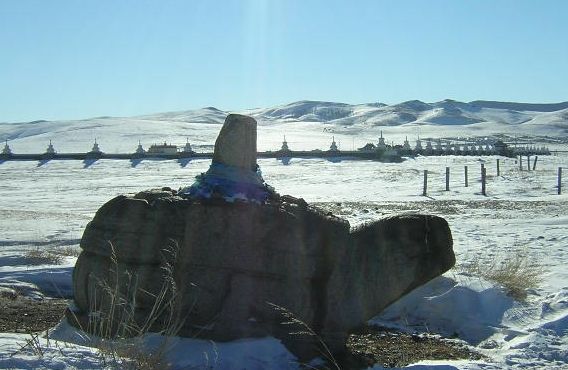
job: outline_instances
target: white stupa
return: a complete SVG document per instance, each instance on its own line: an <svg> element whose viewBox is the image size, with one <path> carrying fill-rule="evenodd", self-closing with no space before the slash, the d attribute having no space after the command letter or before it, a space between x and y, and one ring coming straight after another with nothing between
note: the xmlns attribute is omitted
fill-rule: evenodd
<svg viewBox="0 0 568 370"><path fill-rule="evenodd" d="M145 151L142 146L140 140L137 148L135 152L137 154L145 154Z"/></svg>
<svg viewBox="0 0 568 370"><path fill-rule="evenodd" d="M380 136L379 141L377 147L379 149L384 149L386 148L385 139L384 141L382 130L380 132Z"/></svg>
<svg viewBox="0 0 568 370"><path fill-rule="evenodd" d="M101 154L103 152L100 149L96 139L95 138L94 144L90 152L91 153Z"/></svg>
<svg viewBox="0 0 568 370"><path fill-rule="evenodd" d="M416 141L415 150L417 151L421 151L423 150L420 138L418 137Z"/></svg>
<svg viewBox="0 0 568 370"><path fill-rule="evenodd" d="M331 143L329 151L339 151L336 143L334 139L334 137L332 137L332 143Z"/></svg>
<svg viewBox="0 0 568 370"><path fill-rule="evenodd" d="M411 149L410 145L406 136L405 139L403 146L403 150L410 151Z"/></svg>
<svg viewBox="0 0 568 370"><path fill-rule="evenodd" d="M188 139L186 139L186 143L183 149L183 152L186 153L193 153L193 151Z"/></svg>
<svg viewBox="0 0 568 370"><path fill-rule="evenodd" d="M284 136L282 144L280 151L290 151L289 146L288 148L288 144L286 140L286 137Z"/></svg>
<svg viewBox="0 0 568 370"><path fill-rule="evenodd" d="M6 139L5 145L2 151L2 154L5 155L11 155L12 153L12 152L8 144L8 142Z"/></svg>
<svg viewBox="0 0 568 370"><path fill-rule="evenodd" d="M55 152L54 148L52 144L52 141L50 140L49 144L46 150L45 154L52 155L56 154L56 150Z"/></svg>

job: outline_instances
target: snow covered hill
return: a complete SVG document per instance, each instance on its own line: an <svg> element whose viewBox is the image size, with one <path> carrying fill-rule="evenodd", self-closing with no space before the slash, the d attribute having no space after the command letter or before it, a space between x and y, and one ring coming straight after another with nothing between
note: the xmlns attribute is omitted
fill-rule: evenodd
<svg viewBox="0 0 568 370"><path fill-rule="evenodd" d="M535 104L481 101L465 103L447 99L440 102L432 103L427 103L417 100L413 100L394 105L376 104L368 104L350 105L342 103L336 103L312 101L302 101L267 109L250 111L250 113L259 119L272 121L285 120L310 121L333 123L344 125L379 125L396 126L408 123L448 125L466 125L474 123L500 123L515 124L529 122L547 113L549 120L557 116L556 111L562 117L562 111L568 108L568 102L553 104Z"/></svg>
<svg viewBox="0 0 568 370"><path fill-rule="evenodd" d="M303 101L267 108L258 108L236 112L254 116L259 123L259 150L277 150L285 134L292 149L327 149L333 135L343 145L342 149L351 149L362 146L368 142L375 142L382 131L389 142L401 143L405 136L412 140L419 136L423 138L446 138L490 136L500 134L513 138L522 136L535 138L542 141L546 137L563 138L568 132L568 102L553 104L534 104L482 101L466 103L447 99L439 102L430 103L414 100L392 105L378 103L352 104L317 101ZM197 150L207 150L213 142L228 112L210 106L201 109L145 115L133 117L99 117L81 120L59 121L39 121L16 123L0 123L0 141L8 140L14 152L21 153L43 152L51 139L57 151L88 151L96 138L102 150L109 153L134 151L139 140L146 149L150 144L167 141L182 146L188 139Z"/></svg>

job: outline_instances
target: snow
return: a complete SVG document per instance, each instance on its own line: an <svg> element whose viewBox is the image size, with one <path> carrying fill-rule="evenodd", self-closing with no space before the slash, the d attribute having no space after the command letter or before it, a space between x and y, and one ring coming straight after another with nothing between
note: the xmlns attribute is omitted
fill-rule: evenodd
<svg viewBox="0 0 568 370"><path fill-rule="evenodd" d="M397 213L418 212L440 215L448 220L453 234L458 267L410 293L370 321L383 325L459 338L487 357L485 361L424 361L406 367L410 369L472 369L535 368L560 369L568 367L568 222L568 185L563 195L556 195L557 167L568 167L568 155L540 156L535 171L520 171L514 159L501 157L501 176L496 176L496 157L419 157L394 164L344 158L330 159L258 160L264 179L280 193L297 196L348 219L353 226ZM45 162L4 161L0 166L0 287L13 287L30 297L72 296L71 278L75 257L67 257L62 265L28 265L25 258L26 252L34 248L52 249L78 246L84 228L101 205L116 195L166 186L176 189L191 185L195 176L209 169L209 160L148 160L136 161L102 160L87 162L68 160L53 160ZM166 140L183 145L187 136L196 148L211 148L221 124L192 121L193 112L185 112L183 118L171 113L170 117L102 118L80 121L15 124L0 124L0 137L10 139L15 152L32 152L44 149L50 138L58 151L83 151L91 146L95 135L103 151L134 150L140 137L145 144ZM219 343L194 339L170 338L167 355L174 368L212 365L225 369L298 368L295 357L275 338L261 338ZM39 340L45 352L41 357L28 348L20 349L31 336L24 334L0 333L0 368L29 369L103 368L100 355L81 334L64 322ZM259 129L259 149L277 149L285 133L291 147L308 149L329 147L332 132L346 146L376 142L380 128L393 138L402 138L417 127L352 127L345 128L332 123L277 120L261 122ZM545 267L540 287L529 290L526 302L515 301L497 284L464 272L458 268L470 262L495 260L520 250L524 251L529 259ZM542 120L530 134L538 135L556 132L546 122L556 123L556 112L507 112L499 122L451 126L432 125L420 126L421 136L443 134L447 137L460 132L474 132L481 136L498 132L505 124L519 127L520 114ZM353 108L352 116L361 117L389 107L363 105ZM487 196L480 195L480 163L485 163L488 172ZM155 334L140 339L142 348L152 349L164 339ZM423 169L429 171L428 197L422 196ZM451 168L450 191L445 191L445 167ZM477 107L488 115L500 114L495 107ZM463 168L469 167L469 187L464 187ZM215 117L223 115L211 109L198 113Z"/></svg>
<svg viewBox="0 0 568 370"><path fill-rule="evenodd" d="M211 341L188 338L166 338L156 334L149 334L131 341L132 345L149 352L165 352L165 363L170 364L176 369L200 368L209 369L233 369L262 370L266 369L287 370L298 366L296 358L291 354L287 350L279 340L272 338L254 338L238 340L226 343L216 343ZM100 353L86 345L98 341L98 338L88 338L64 321L49 333L49 338L38 338L44 352L40 357L29 347L21 350L22 344L29 340L29 335L6 333L0 333L0 351L16 355L0 357L0 368L19 369L91 369L126 368L126 364L122 364L112 357L102 358Z"/></svg>
<svg viewBox="0 0 568 370"><path fill-rule="evenodd" d="M394 105L368 104L351 105L343 103L304 101L268 108L247 110L239 113L249 114L255 117L259 124L259 150L278 150L285 134L292 150L328 149L333 135L343 151L358 148L370 142L376 142L382 129L388 143L401 144L406 135L412 140L419 136L423 138L461 138L505 134L511 142L518 136L547 136L565 141L568 128L567 103L551 104L531 104L488 102L465 103L448 100L429 104L418 101L409 101ZM188 139L196 151L212 151L212 145L228 112L211 107L191 111L171 112L134 117L101 117L72 121L40 121L17 123L0 123L0 141L8 140L14 153L43 153L51 139L57 152L88 152L96 138L103 152L112 153L133 153L140 141L146 150L152 144L165 141L182 147Z"/></svg>

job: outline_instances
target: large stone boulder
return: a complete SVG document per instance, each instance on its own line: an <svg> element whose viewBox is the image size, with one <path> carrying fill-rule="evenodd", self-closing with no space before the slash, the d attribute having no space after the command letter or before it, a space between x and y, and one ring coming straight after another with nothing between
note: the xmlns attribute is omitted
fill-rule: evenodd
<svg viewBox="0 0 568 370"><path fill-rule="evenodd" d="M301 199L279 195L264 184L256 170L256 158L250 160L247 155L236 161L244 166L236 171L249 171L259 178L255 190L265 189L260 199L257 192L247 193L252 199L235 198L233 168L228 176L218 174L224 170L213 161L212 167L193 187L177 192L167 188L142 192L135 195L116 197L101 207L87 227L81 241L82 252L75 267L73 278L76 309L67 313L72 323L92 332L114 335L118 333L132 335L148 330L221 340L272 335L282 339L291 349L300 354L304 348L287 333L299 329L281 325L283 312L292 313L337 350L341 348L349 331L359 326L406 293L448 270L455 263L450 230L446 221L440 217L424 215L403 215L389 218L352 230L348 222L314 208ZM211 185L210 176L214 177L216 185Z"/></svg>

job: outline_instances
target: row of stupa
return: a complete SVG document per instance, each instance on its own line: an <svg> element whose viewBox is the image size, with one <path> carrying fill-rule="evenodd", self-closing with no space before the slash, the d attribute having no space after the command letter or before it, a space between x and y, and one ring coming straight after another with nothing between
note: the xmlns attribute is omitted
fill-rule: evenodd
<svg viewBox="0 0 568 370"><path fill-rule="evenodd" d="M289 152L293 151L289 148L288 143L285 136L284 137L282 144L282 145L279 151L282 152ZM329 151L334 152L339 152L339 149L337 144L335 141L334 137L332 137L332 142L330 146Z"/></svg>
<svg viewBox="0 0 568 370"><path fill-rule="evenodd" d="M151 145L148 151L144 150L144 149L139 141L138 146L134 154L144 155L145 154L153 154L162 155L174 154L178 153L176 145L168 144L165 142L162 144L155 144ZM87 154L103 154L96 139L91 149ZM47 148L44 154L47 155L53 155L57 154L51 140L50 140ZM9 145L7 139L1 154L7 156L14 154L11 149ZM194 153L188 140L182 150L185 153Z"/></svg>
<svg viewBox="0 0 568 370"><path fill-rule="evenodd" d="M549 148L543 146L539 147L535 146L520 146L511 148L501 141L498 140L493 143L485 142L485 145L473 144L462 144L450 143L442 144L442 139L437 139L434 145L432 140L428 140L424 146L420 138L417 139L413 147L406 136L403 145L388 145L381 130L378 144L369 143L357 150L360 151L374 152L374 151L392 154L455 154L459 153L484 154L505 154L509 152L513 154L529 153L534 154L550 154ZM279 152L292 152L285 137ZM329 151L340 151L333 137Z"/></svg>
<svg viewBox="0 0 568 370"><path fill-rule="evenodd" d="M483 154L523 154L527 153L536 154L550 154L549 148L543 146L539 147L535 146L524 146L508 147L506 144L499 140L492 143L486 142L485 145L471 144L460 144L450 143L442 144L441 139L437 139L434 145L432 140L428 140L423 147L421 139L417 139L413 147L406 136L403 145L388 145L385 140L381 131L379 139L377 144L369 143L357 150L364 152L378 152L403 155L408 154L456 154L460 153ZM141 156L146 155L174 155L178 153L178 146L165 143L151 145L147 151L143 147L139 140L138 146L133 154ZM95 155L103 154L95 138L91 151L86 154ZM289 146L285 136L279 152L283 153L292 152ZM54 148L51 139L44 154L49 156L57 153ZM188 154L194 153L191 145L188 140L180 152ZM339 152L340 150L333 136L328 152ZM13 154L7 140L1 154L5 156Z"/></svg>
<svg viewBox="0 0 568 370"><path fill-rule="evenodd" d="M414 153L415 154L456 154L460 153L483 154L522 154L526 153L537 154L550 154L550 150L544 146L520 146L510 147L501 140L497 140L491 143L485 139L485 144L469 143L453 143L451 142L443 144L441 139L434 140L427 140L425 145L422 144L423 141L418 137L413 147L406 136L403 145L387 145L381 131L379 141L377 145L369 144L359 150L377 150L382 151L396 149L402 154Z"/></svg>

